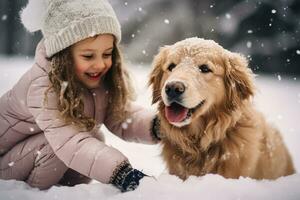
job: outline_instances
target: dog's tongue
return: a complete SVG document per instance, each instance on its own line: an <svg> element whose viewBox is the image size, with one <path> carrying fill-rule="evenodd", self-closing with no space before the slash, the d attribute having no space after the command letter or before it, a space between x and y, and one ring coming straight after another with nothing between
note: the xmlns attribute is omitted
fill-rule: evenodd
<svg viewBox="0 0 300 200"><path fill-rule="evenodd" d="M180 122L184 120L187 116L188 112L188 109L176 103L173 103L169 106L165 107L165 115L166 117L169 122Z"/></svg>

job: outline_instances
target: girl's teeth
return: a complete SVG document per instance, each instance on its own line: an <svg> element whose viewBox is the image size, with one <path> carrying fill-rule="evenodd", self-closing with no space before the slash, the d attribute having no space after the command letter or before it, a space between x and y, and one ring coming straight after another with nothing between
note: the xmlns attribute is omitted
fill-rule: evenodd
<svg viewBox="0 0 300 200"><path fill-rule="evenodd" d="M100 74L98 73L91 73L88 75L93 76L98 76Z"/></svg>

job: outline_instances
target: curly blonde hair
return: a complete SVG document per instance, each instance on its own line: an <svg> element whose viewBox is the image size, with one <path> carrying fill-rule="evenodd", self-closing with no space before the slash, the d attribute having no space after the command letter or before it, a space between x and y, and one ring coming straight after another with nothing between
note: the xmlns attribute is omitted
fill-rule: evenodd
<svg viewBox="0 0 300 200"><path fill-rule="evenodd" d="M87 89L78 79L75 73L73 58L71 52L71 47L69 47L59 52L50 58L51 69L48 75L51 84L45 94L45 103L47 100L47 94L51 89L55 92L59 99L58 104L58 109L60 112L63 119L68 123L70 122L75 124L79 127L85 128L87 131L91 131L95 126L95 121L92 117L87 117L84 113L83 91ZM122 122L127 118L127 114L125 108L127 101L133 99L134 93L130 80L129 75L122 65L122 57L118 46L115 43L112 54L112 66L103 79L109 95L107 112L114 118L117 123Z"/></svg>

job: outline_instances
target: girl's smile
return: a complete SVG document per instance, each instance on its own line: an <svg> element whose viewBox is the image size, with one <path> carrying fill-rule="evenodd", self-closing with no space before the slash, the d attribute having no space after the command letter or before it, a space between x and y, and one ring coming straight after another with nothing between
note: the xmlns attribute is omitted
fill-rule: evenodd
<svg viewBox="0 0 300 200"><path fill-rule="evenodd" d="M102 74L101 75L101 71L100 73L95 72L97 73L85 73L88 77L90 79L95 81L99 80Z"/></svg>
<svg viewBox="0 0 300 200"><path fill-rule="evenodd" d="M74 62L75 69L75 73L79 80L87 87L91 89L99 87L101 80L107 72L112 66L112 56L114 37L110 34L100 34L100 35L83 40L78 42L72 46L71 51Z"/></svg>

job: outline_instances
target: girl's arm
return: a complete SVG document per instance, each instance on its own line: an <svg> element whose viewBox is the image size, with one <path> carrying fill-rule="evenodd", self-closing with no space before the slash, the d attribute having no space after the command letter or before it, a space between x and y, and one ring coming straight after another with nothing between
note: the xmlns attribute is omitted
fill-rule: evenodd
<svg viewBox="0 0 300 200"><path fill-rule="evenodd" d="M116 122L113 118L109 117L112 116L107 113L106 118L104 122L105 126L113 133L125 140L130 141L153 144L159 141L158 135L155 130L154 126L155 118L156 117L155 113L131 102L127 104L126 111L128 112L128 116L126 120L122 122Z"/></svg>
<svg viewBox="0 0 300 200"><path fill-rule="evenodd" d="M56 94L50 91L48 94L48 102L44 107L43 103L44 99L44 94L49 84L48 76L45 72L44 75L39 77L32 82L27 93L27 106L34 117L37 124L44 132L45 136L56 155L59 158L63 161L66 166L75 170L84 175L104 183L109 183L115 169L122 163L128 159L120 152L114 148L108 146L94 137L91 133L79 130L74 124L67 124L60 118L60 114L57 108L57 98Z"/></svg>

